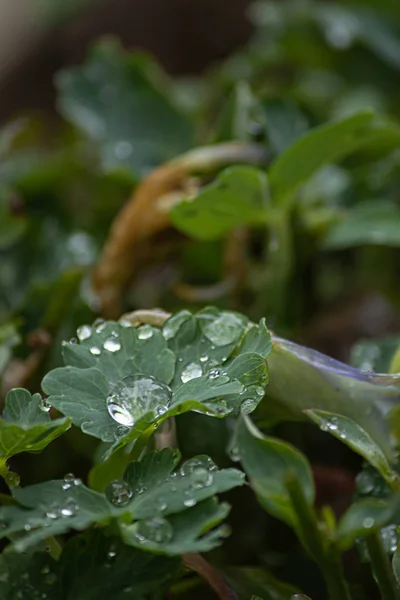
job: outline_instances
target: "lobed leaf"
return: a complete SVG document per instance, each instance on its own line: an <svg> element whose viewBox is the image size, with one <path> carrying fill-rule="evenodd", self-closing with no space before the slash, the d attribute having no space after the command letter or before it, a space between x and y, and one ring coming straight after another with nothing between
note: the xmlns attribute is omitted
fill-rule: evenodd
<svg viewBox="0 0 400 600"><path fill-rule="evenodd" d="M14 455L24 452L38 452L42 450L51 442L70 428L71 419L63 418L52 420L47 412L40 394L31 395L26 389L16 388L7 393L4 410L0 422L0 460L4 462Z"/></svg>

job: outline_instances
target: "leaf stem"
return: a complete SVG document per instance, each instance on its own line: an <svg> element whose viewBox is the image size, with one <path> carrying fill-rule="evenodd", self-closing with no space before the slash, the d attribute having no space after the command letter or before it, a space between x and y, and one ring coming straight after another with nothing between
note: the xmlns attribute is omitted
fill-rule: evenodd
<svg viewBox="0 0 400 600"><path fill-rule="evenodd" d="M57 560L59 559L62 552L62 547L54 536L50 536L44 539L44 541L49 551L50 555L53 559Z"/></svg>
<svg viewBox="0 0 400 600"><path fill-rule="evenodd" d="M344 577L340 560L340 556L335 548L328 539L323 537L323 533L318 526L317 520L314 509L309 504L304 494L298 479L292 473L287 477L286 486L295 512L298 518L295 528L302 543L317 563L324 577L329 595L331 600L351 600L350 593Z"/></svg>
<svg viewBox="0 0 400 600"><path fill-rule="evenodd" d="M396 581L388 558L384 549L380 532L376 532L365 538L372 567L381 595L382 600L400 600L400 591Z"/></svg>

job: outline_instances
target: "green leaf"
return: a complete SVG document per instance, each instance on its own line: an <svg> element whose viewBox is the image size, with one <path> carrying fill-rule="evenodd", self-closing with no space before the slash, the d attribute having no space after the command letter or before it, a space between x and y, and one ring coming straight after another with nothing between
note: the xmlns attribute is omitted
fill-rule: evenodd
<svg viewBox="0 0 400 600"><path fill-rule="evenodd" d="M269 194L266 176L262 171L253 167L239 166L226 169L210 184L204 188L194 197L176 204L171 210L170 215L173 225L178 229L189 236L199 240L211 240L218 239L235 227L250 225L262 225L267 223L268 219Z"/></svg>
<svg viewBox="0 0 400 600"><path fill-rule="evenodd" d="M386 499L375 499L369 498L352 504L340 520L337 532L338 540L343 549L349 549L354 543L355 539L365 537L379 530L386 525L393 522L397 522L397 519L400 507L400 494L395 494Z"/></svg>
<svg viewBox="0 0 400 600"><path fill-rule="evenodd" d="M254 129L260 129L261 133L265 133L265 125L261 105L253 94L249 85L246 81L242 80L235 85L233 90L224 103L222 110L218 117L215 127L215 134L213 137L213 143L224 141L236 140L247 141L254 139L253 134Z"/></svg>
<svg viewBox="0 0 400 600"><path fill-rule="evenodd" d="M322 241L322 247L331 250L341 249L363 245L378 245L399 247L400 243L400 211L396 205L390 201L380 200L372 200L374 201L363 202L356 206L347 213L343 219L333 225L327 232Z"/></svg>
<svg viewBox="0 0 400 600"><path fill-rule="evenodd" d="M6 537L12 534L21 533L14 543L15 550L22 551L49 536L64 534L72 529L81 530L95 523L105 523L112 519L122 520L126 525L137 519L143 520L157 518L160 514L164 518L180 513L218 494L244 484L244 474L236 469L218 470L209 457L196 457L183 464L179 471L173 471L180 457L179 452L167 449L149 454L140 462L131 463L125 471L124 479L110 482L105 494L89 489L79 480L69 477L60 481L50 481L22 488L14 488L14 497L21 506L5 506L0 509L0 521L4 524L0 531L0 537ZM212 514L219 514L220 508L213 504ZM123 489L123 494L114 491L113 485Z"/></svg>
<svg viewBox="0 0 400 600"><path fill-rule="evenodd" d="M274 336L273 341L273 349L268 358L269 374L269 383L266 389L266 397L268 401L264 402L262 408L267 413L270 407L284 408L291 420L304 418L304 410L321 410L341 414L358 423L382 450L390 463L394 460L394 452L390 439L388 422L385 415L390 407L397 402L400 379L396 376L367 373L338 361L317 351Z"/></svg>
<svg viewBox="0 0 400 600"><path fill-rule="evenodd" d="M289 444L270 437L264 437L251 421L249 417L243 415L238 422L234 444L234 449L241 462L253 488L262 506L269 512L276 517L283 520L291 525L296 526L297 517L287 490L286 483L288 477L294 474L300 483L305 497L310 505L314 503L315 491L310 467L305 457L297 450Z"/></svg>
<svg viewBox="0 0 400 600"><path fill-rule="evenodd" d="M69 429L72 420L65 418L52 420L47 412L40 394L31 395L26 389L15 388L8 393L5 402L5 408L0 423L0 456L2 462L17 454L24 452L38 452L42 450L56 438Z"/></svg>
<svg viewBox="0 0 400 600"><path fill-rule="evenodd" d="M180 560L176 558L169 558L139 551L123 544L118 537L107 535L100 529L76 536L68 541L58 561L53 560L46 552L17 555L10 553L3 553L0 558L0 592L2 600L12 600L17 597L25 598L44 597L48 600L60 600L64 598L75 598L81 600L144 600L151 594L166 588L178 575L180 570Z"/></svg>
<svg viewBox="0 0 400 600"><path fill-rule="evenodd" d="M47 374L42 383L42 388L49 396L49 402L66 415L86 433L113 444L104 457L142 436L144 441L166 418L188 411L195 410L220 417L239 412L243 401L247 400L247 410L256 408L264 393L264 387L268 380L265 359L271 349L270 338L264 323L253 328L248 342L232 356L245 331L248 320L238 313L222 311L209 307L194 315L186 311L178 313L166 322L162 330L146 325L138 329L111 321L91 326L85 325L78 329L79 343L64 343L63 350L65 367L56 369ZM258 351L246 352L253 347Z"/></svg>
<svg viewBox="0 0 400 600"><path fill-rule="evenodd" d="M306 410L305 412L320 428L320 429L329 433L344 443L360 455L379 471L382 476L387 482L392 483L398 479L398 475L392 470L382 450L361 426L353 420L342 415L319 410Z"/></svg>
<svg viewBox="0 0 400 600"><path fill-rule="evenodd" d="M238 596L239 600L248 600L252 594L265 600L287 600L299 590L289 584L280 581L264 568L256 567L236 567L234 568L229 568L225 570L226 577Z"/></svg>
<svg viewBox="0 0 400 600"><path fill-rule="evenodd" d="M95 47L84 64L58 73L56 81L59 92L58 106L65 117L85 132L95 143L99 145L103 167L108 170L120 167L130 170L136 175L141 174L190 148L193 144L193 131L186 120L168 99L165 88L167 83L166 76L159 73L155 65L150 59L139 54L124 53L117 44L108 42Z"/></svg>
<svg viewBox="0 0 400 600"><path fill-rule="evenodd" d="M315 128L300 138L277 158L271 166L269 172L269 178L271 189L271 194L274 201L282 201L292 193L316 171L326 164L340 160L363 144L365 138L368 134L374 114L370 111L361 111L361 112L341 121L331 123Z"/></svg>
<svg viewBox="0 0 400 600"><path fill-rule="evenodd" d="M249 328L244 335L238 350L239 353L254 352L259 354L266 358L272 350L273 345L271 336L266 325L265 319L263 317L260 321L258 326L254 325Z"/></svg>
<svg viewBox="0 0 400 600"><path fill-rule="evenodd" d="M151 539L151 532L164 526L166 520L158 517L130 525L120 523L120 529L125 543L147 550L160 552L170 555L176 555L187 553L206 552L221 544L226 536L226 530L225 526L215 527L229 514L230 506L226 503L219 504L215 498L210 498L183 512L173 515L167 521L168 532L159 543ZM149 539L144 538L143 531L149 532Z"/></svg>

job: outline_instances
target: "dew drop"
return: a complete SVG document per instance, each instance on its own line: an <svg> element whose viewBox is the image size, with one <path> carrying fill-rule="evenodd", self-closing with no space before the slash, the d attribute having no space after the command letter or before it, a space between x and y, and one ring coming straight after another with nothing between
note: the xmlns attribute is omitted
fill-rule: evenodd
<svg viewBox="0 0 400 600"><path fill-rule="evenodd" d="M116 352L121 349L121 345L119 341L117 341L114 337L110 337L104 342L103 347L106 350L110 352Z"/></svg>
<svg viewBox="0 0 400 600"><path fill-rule="evenodd" d="M196 505L196 500L190 493L186 493L185 496L184 503L183 501L184 506L188 508L192 507Z"/></svg>
<svg viewBox="0 0 400 600"><path fill-rule="evenodd" d="M105 329L106 323L104 319L99 318L97 319L96 319L93 325L94 325L96 333L100 333Z"/></svg>
<svg viewBox="0 0 400 600"><path fill-rule="evenodd" d="M17 473L9 470L5 476L5 480L7 484L10 488L14 488L19 486L20 482L20 478L18 474Z"/></svg>
<svg viewBox="0 0 400 600"><path fill-rule="evenodd" d="M254 411L258 405L258 400L251 398L250 398L243 400L240 407L240 411L244 414L248 414Z"/></svg>
<svg viewBox="0 0 400 600"><path fill-rule="evenodd" d="M207 374L207 378L210 379L214 379L218 378L221 372L220 369L216 368L212 368Z"/></svg>
<svg viewBox="0 0 400 600"><path fill-rule="evenodd" d="M90 348L90 353L93 355L100 355L101 353L101 349L96 346L94 346Z"/></svg>
<svg viewBox="0 0 400 600"><path fill-rule="evenodd" d="M75 480L75 475L71 473L69 473L65 475L62 485L62 489L65 490L67 490L71 488L74 484Z"/></svg>
<svg viewBox="0 0 400 600"><path fill-rule="evenodd" d="M137 374L138 375L124 377L120 382L113 386L107 400L107 408L110 415L116 422L124 426L132 427L136 421L152 410L156 416L162 411L167 412L172 395L171 389L166 384L155 378L149 375Z"/></svg>
<svg viewBox="0 0 400 600"><path fill-rule="evenodd" d="M327 424L327 429L331 431L335 431L338 429L337 420L334 418L332 418Z"/></svg>
<svg viewBox="0 0 400 600"><path fill-rule="evenodd" d="M375 520L371 517L366 517L363 521L363 527L367 529L368 529L374 526Z"/></svg>
<svg viewBox="0 0 400 600"><path fill-rule="evenodd" d="M369 473L363 471L357 476L356 480L357 490L360 494L365 495L369 494L374 490L375 484L374 480Z"/></svg>
<svg viewBox="0 0 400 600"><path fill-rule="evenodd" d="M202 355L204 356L201 356L199 360L201 361L199 362L205 362L207 361L209 357L206 355Z"/></svg>
<svg viewBox="0 0 400 600"><path fill-rule="evenodd" d="M202 366L193 362L187 365L182 372L181 377L182 382L185 383L191 380L202 376Z"/></svg>
<svg viewBox="0 0 400 600"><path fill-rule="evenodd" d="M77 329L77 334L79 341L83 341L89 338L92 334L92 328L88 325L83 325Z"/></svg>
<svg viewBox="0 0 400 600"><path fill-rule="evenodd" d="M124 436L125 435L130 431L130 428L125 426L122 426L122 425L118 427L117 428L115 432L115 439L117 440Z"/></svg>
<svg viewBox="0 0 400 600"><path fill-rule="evenodd" d="M168 505L165 498L164 497L160 497L158 498L157 499L157 509L162 512L163 511L167 509Z"/></svg>
<svg viewBox="0 0 400 600"><path fill-rule="evenodd" d="M51 405L46 399L42 398L40 404L39 403L39 408L44 412L49 412L51 408Z"/></svg>
<svg viewBox="0 0 400 600"><path fill-rule="evenodd" d="M152 327L149 325L144 325L138 329L138 338L142 340L149 339L153 336L154 331Z"/></svg>
<svg viewBox="0 0 400 600"><path fill-rule="evenodd" d="M242 317L232 312L226 312L215 318L208 315L203 315L201 322L202 329L204 334L211 342L217 346L224 346L237 341L244 331L244 322Z"/></svg>
<svg viewBox="0 0 400 600"><path fill-rule="evenodd" d="M180 472L183 477L189 477L190 479L191 486L198 489L210 486L214 480L214 472L217 468L212 459L207 456L198 456L184 462L181 467Z"/></svg>
<svg viewBox="0 0 400 600"><path fill-rule="evenodd" d="M173 538L173 530L171 524L164 518L160 516L138 521L135 533L139 541L143 542L148 541L159 544L166 544Z"/></svg>
<svg viewBox="0 0 400 600"><path fill-rule="evenodd" d="M131 155L133 151L133 147L131 143L128 141L124 140L120 140L115 144L114 151L115 155L118 160L122 160L126 159Z"/></svg>
<svg viewBox="0 0 400 600"><path fill-rule="evenodd" d="M232 446L234 447L229 448L228 453L230 457L233 462L238 462L242 459L240 457L239 448L236 446Z"/></svg>
<svg viewBox="0 0 400 600"><path fill-rule="evenodd" d="M109 502L115 506L122 507L126 506L130 501L132 497L133 493L131 488L127 482L121 479L117 479L110 482L107 486L105 494Z"/></svg>

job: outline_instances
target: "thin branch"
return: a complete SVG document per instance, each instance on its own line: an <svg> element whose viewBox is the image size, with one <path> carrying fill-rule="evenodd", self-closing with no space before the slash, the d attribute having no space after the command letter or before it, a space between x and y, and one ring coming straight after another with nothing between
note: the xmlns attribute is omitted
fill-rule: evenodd
<svg viewBox="0 0 400 600"><path fill-rule="evenodd" d="M237 596L235 592L229 585L223 576L221 572L208 562L200 554L188 553L182 556L183 565L187 568L197 573L201 579L207 583L214 591L220 600L237 600Z"/></svg>

